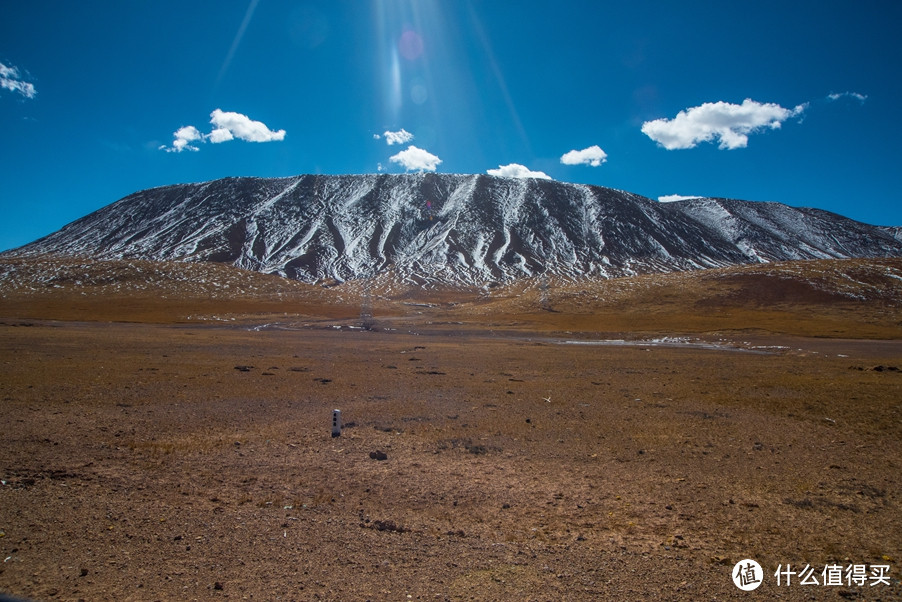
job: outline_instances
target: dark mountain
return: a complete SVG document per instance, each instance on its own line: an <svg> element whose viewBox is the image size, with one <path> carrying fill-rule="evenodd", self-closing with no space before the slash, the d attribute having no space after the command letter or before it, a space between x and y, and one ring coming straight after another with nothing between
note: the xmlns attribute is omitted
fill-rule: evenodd
<svg viewBox="0 0 902 602"><path fill-rule="evenodd" d="M897 240L902 241L902 226L896 226L892 227L879 227L880 229L885 231L895 238Z"/></svg>
<svg viewBox="0 0 902 602"><path fill-rule="evenodd" d="M648 272L663 272L795 259L902 256L898 229L866 225L826 211L768 203L708 198L664 204L630 193L607 188L536 179L514 179L477 175L418 174L414 175L305 176L277 179L231 178L204 183L168 186L137 192L68 225L53 234L6 254L23 257L49 253L104 259L126 258L222 262L266 273L273 273L309 282L352 279L389 271L407 281L479 284L545 273L571 278L620 276Z"/></svg>

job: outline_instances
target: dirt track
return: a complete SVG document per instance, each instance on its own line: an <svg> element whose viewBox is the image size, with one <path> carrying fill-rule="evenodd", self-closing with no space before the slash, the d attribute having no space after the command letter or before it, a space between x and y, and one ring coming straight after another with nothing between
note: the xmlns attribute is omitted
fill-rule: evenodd
<svg viewBox="0 0 902 602"><path fill-rule="evenodd" d="M303 600L440 600L759 599L899 599L902 552L902 371L902 342L825 340L756 333L748 345L773 347L762 353L675 347L560 345L541 332L398 321L395 331L368 332L315 324L301 330L253 329L250 321L235 326L31 321L9 318L0 327L0 422L6 430L0 444L0 591L37 599L132 600L214 599ZM820 569L830 563L892 565L891 586L777 586L773 573L779 564ZM753 557L766 569L765 583L754 595L739 591L729 578L735 562ZM340 438L329 437L331 409L341 408L347 427ZM369 457L377 449L388 456L383 462Z"/></svg>

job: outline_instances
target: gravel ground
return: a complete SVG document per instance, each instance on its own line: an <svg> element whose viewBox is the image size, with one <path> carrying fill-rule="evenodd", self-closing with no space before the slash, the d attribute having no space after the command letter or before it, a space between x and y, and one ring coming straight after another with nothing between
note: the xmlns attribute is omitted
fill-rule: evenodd
<svg viewBox="0 0 902 602"><path fill-rule="evenodd" d="M395 330L369 332L321 323L286 330L266 320L192 325L6 320L0 326L0 425L0 591L37 600L368 600L498 600L899 599L902 546L902 341L825 340L756 333L754 341L735 341L739 350L695 347L560 345L557 337L472 323L438 326L409 318ZM778 585L774 572L787 564L801 572L808 564L819 582L826 565L865 566L865 585ZM740 591L730 578L736 563L750 557L764 566L763 584L754 594ZM330 437L331 411L340 407L345 425L341 437ZM889 585L869 581L877 565L890 565Z"/></svg>

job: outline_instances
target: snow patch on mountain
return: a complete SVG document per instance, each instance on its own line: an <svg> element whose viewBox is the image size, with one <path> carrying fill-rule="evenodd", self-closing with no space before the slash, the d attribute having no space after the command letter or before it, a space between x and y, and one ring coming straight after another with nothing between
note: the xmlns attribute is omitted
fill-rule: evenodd
<svg viewBox="0 0 902 602"><path fill-rule="evenodd" d="M238 178L156 188L135 193L70 224L43 239L6 253L11 256L31 256L48 253L104 259L139 259L219 262L308 282L343 281L391 272L397 279L414 284L487 284L543 274L576 280L587 277L607 278L653 272L667 272L796 259L902 256L900 229L871 226L820 210L724 199L701 198L663 204L625 191L546 180L428 173L397 175L301 176L274 179Z"/></svg>

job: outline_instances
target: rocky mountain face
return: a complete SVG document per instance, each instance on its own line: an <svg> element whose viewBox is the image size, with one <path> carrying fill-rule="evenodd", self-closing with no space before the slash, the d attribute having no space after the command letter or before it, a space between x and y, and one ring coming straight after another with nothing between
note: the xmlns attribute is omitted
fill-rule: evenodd
<svg viewBox="0 0 902 602"><path fill-rule="evenodd" d="M888 233L892 236L898 241L902 241L902 226L896 226L892 227L879 227Z"/></svg>
<svg viewBox="0 0 902 602"><path fill-rule="evenodd" d="M276 179L236 178L150 189L132 194L7 255L28 256L49 253L100 259L124 258L221 262L309 282L356 279L386 272L413 283L485 284L541 274L570 278L607 277L797 259L902 256L902 245L897 228L870 226L823 210L790 207L782 204L707 198L667 203L608 188L544 180L499 178L485 175L416 174L412 175L302 176Z"/></svg>

